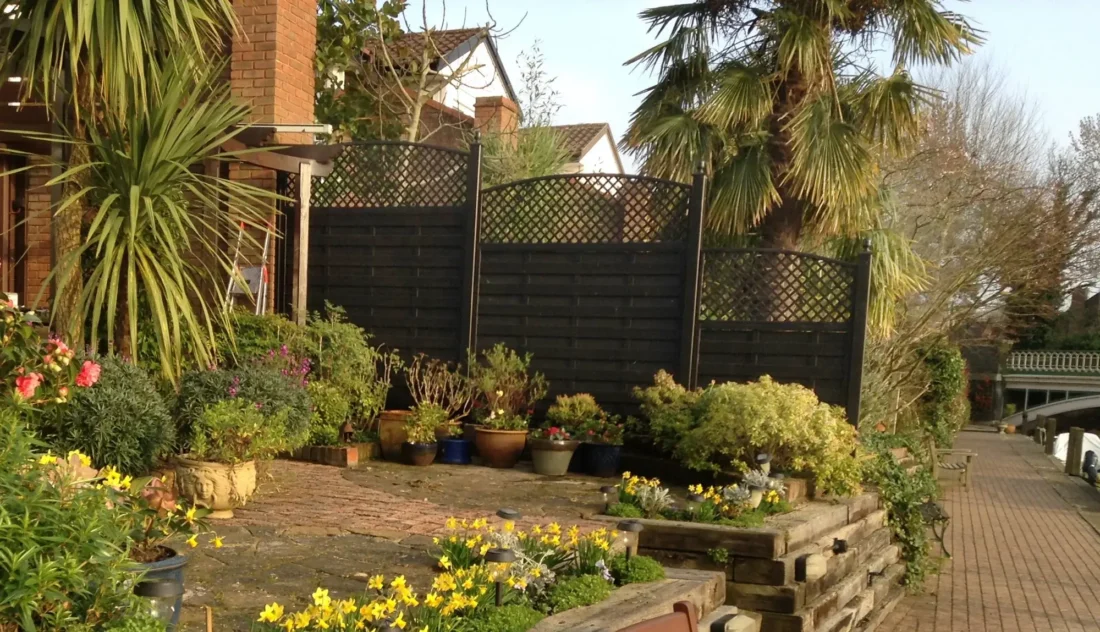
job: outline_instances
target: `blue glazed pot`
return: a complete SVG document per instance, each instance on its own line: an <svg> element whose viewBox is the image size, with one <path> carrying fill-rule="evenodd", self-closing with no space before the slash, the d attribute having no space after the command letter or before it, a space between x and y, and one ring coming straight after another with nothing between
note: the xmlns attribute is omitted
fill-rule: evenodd
<svg viewBox="0 0 1100 632"><path fill-rule="evenodd" d="M582 474L586 473L586 466L588 449L591 444L584 442L582 442L574 453L573 457L568 468L568 472L573 473Z"/></svg>
<svg viewBox="0 0 1100 632"><path fill-rule="evenodd" d="M184 568L189 560L185 555L167 547L161 547L171 554L167 557L159 561L148 563L136 563L138 573L144 571L143 580L167 580L184 586ZM173 616L168 629L173 630L177 629L182 608L183 597L182 592L176 599Z"/></svg>
<svg viewBox="0 0 1100 632"><path fill-rule="evenodd" d="M447 438L440 441L441 457L441 462L447 464L470 464L471 460L471 450L472 442L465 439L457 438Z"/></svg>
<svg viewBox="0 0 1100 632"><path fill-rule="evenodd" d="M602 478L615 477L618 472L621 453L621 446L595 443L585 443L586 447L582 455L585 473Z"/></svg>

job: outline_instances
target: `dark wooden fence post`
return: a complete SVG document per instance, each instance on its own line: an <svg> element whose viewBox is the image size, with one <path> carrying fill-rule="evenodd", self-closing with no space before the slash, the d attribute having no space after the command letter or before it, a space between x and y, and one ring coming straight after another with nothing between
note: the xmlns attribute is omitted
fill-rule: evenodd
<svg viewBox="0 0 1100 632"><path fill-rule="evenodd" d="M475 133L474 142L470 145L467 174L467 207L463 256L463 291L461 297L460 317L458 335L458 362L465 362L467 350L476 350L477 315L479 252L481 172L481 161L482 147L479 133Z"/></svg>
<svg viewBox="0 0 1100 632"><path fill-rule="evenodd" d="M859 422L865 346L870 288L872 255L870 239L864 241L864 250L859 254L853 287L850 362L848 375L847 414L850 423L857 426Z"/></svg>
<svg viewBox="0 0 1100 632"><path fill-rule="evenodd" d="M683 298L680 345L680 365L678 381L687 388L695 388L697 380L698 330L698 316L700 281L702 265L702 236L705 211L707 183L703 165L701 163L693 178L688 210L688 229L684 244L684 259Z"/></svg>

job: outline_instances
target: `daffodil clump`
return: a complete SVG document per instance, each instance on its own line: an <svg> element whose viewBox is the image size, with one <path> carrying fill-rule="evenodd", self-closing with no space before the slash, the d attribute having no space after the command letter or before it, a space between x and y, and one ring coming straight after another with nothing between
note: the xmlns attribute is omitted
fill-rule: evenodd
<svg viewBox="0 0 1100 632"><path fill-rule="evenodd" d="M618 504L609 507L609 514L625 517L639 517L723 524L731 526L760 526L766 516L791 511L791 506L785 499L786 488L779 479L772 479L762 474L763 497L759 506L754 508L751 503L752 493L748 485L707 486L697 484L688 486L689 494L701 496L703 500L692 506L687 502L683 509L676 508L669 489L662 487L658 479L650 479L625 472L618 488Z"/></svg>
<svg viewBox="0 0 1100 632"><path fill-rule="evenodd" d="M287 631L355 630L378 632L392 627L413 632L451 632L462 629L465 621L477 611L488 608L495 597L493 590L496 570L480 566L441 574L436 577L430 590L422 595L414 591L402 575L388 581L381 574L370 577L366 594L359 598L334 599L326 589L319 588L311 595L311 606L292 613L279 603L268 604L258 617L254 631Z"/></svg>

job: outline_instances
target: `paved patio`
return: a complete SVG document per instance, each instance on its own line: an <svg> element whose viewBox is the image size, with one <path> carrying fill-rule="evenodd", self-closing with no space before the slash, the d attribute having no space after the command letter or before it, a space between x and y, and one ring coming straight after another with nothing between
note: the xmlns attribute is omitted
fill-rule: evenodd
<svg viewBox="0 0 1100 632"><path fill-rule="evenodd" d="M929 579L926 594L905 598L879 629L892 632L1067 632L1100 631L1100 495L1083 481L1069 478L1029 438L982 432L964 432L959 436L956 447L977 451L970 491L954 488L947 492L944 506L953 519L946 540L953 559L944 561L942 573Z"/></svg>

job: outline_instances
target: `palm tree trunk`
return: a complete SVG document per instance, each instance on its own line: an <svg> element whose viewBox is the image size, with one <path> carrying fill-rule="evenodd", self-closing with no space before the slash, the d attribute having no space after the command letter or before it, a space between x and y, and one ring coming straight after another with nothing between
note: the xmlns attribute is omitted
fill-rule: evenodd
<svg viewBox="0 0 1100 632"><path fill-rule="evenodd" d="M57 290L53 298L53 321L55 330L76 349L84 347L83 316L80 307L80 299L83 288L83 278L80 259L75 256L82 243L82 228L84 208L82 204L73 204L60 213L54 213L51 218L51 237L55 254L55 275L54 286ZM89 159L87 147L77 144L72 146L67 162L68 168L85 163ZM71 183L66 195L74 195L79 192L87 178L87 174ZM78 122L73 127L77 138L83 138L83 124Z"/></svg>

